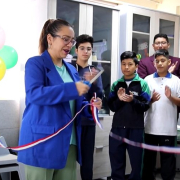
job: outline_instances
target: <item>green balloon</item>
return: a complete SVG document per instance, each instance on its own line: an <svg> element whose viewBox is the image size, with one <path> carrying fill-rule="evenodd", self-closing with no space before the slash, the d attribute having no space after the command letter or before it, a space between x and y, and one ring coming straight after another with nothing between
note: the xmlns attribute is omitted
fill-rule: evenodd
<svg viewBox="0 0 180 180"><path fill-rule="evenodd" d="M1 58L3 59L6 66L6 69L9 69L13 67L17 64L18 59L18 55L15 49L9 46L4 45L0 50L0 58Z"/></svg>

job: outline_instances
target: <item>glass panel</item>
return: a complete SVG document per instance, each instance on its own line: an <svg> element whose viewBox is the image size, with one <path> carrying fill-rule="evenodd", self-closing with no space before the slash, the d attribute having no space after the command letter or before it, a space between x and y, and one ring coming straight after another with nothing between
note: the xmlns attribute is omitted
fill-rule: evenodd
<svg viewBox="0 0 180 180"><path fill-rule="evenodd" d="M63 19L70 23L73 27L75 32L75 36L78 36L79 34L79 3L75 2L68 1L64 0L57 0L57 16L55 17ZM71 50L70 54L73 56L75 56L75 48L74 46ZM68 57L66 57L66 60L68 61L72 61L70 60L72 59L68 60ZM70 56L71 59L73 57Z"/></svg>
<svg viewBox="0 0 180 180"><path fill-rule="evenodd" d="M146 33L150 33L150 17L146 16L139 15L135 14L133 14L133 31L137 31Z"/></svg>
<svg viewBox="0 0 180 180"><path fill-rule="evenodd" d="M138 58L141 59L147 57L149 57L149 35L136 33L133 33L132 38L133 36L132 41L132 51L133 51L137 52L135 53L138 54Z"/></svg>
<svg viewBox="0 0 180 180"><path fill-rule="evenodd" d="M160 27L159 32L163 34L167 34L168 38L169 38L170 48L167 50L169 50L169 54L172 55L174 55L174 37L175 27L175 23L174 21L170 21L162 19L160 19Z"/></svg>
<svg viewBox="0 0 180 180"><path fill-rule="evenodd" d="M174 21L171 21L160 19L160 27L159 31L160 33L167 34L168 37L174 37L175 23Z"/></svg>
<svg viewBox="0 0 180 180"><path fill-rule="evenodd" d="M170 55L173 56L174 54L174 39L169 37L169 42L170 46L168 50Z"/></svg>
<svg viewBox="0 0 180 180"><path fill-rule="evenodd" d="M103 100L103 104L102 108L99 113L102 114L109 114L109 109L107 103L107 99L110 91L111 67L111 52L112 32L112 10L110 9L97 6L93 6L93 35L94 41L93 54L92 58L93 60L92 64L96 66L105 70L101 76L103 85L103 91L104 95Z"/></svg>

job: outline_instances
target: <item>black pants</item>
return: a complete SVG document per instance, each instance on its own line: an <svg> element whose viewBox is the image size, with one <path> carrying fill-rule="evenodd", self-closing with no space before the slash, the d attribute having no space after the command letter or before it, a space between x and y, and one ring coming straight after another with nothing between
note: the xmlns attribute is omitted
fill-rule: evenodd
<svg viewBox="0 0 180 180"><path fill-rule="evenodd" d="M95 126L82 126L81 144L82 158L82 166L80 167L80 171L82 180L92 180L93 176L93 157L94 153L95 137Z"/></svg>
<svg viewBox="0 0 180 180"><path fill-rule="evenodd" d="M141 180L142 161L143 153L143 149L129 145L121 141L119 141L110 136L109 137L109 151L111 167L112 171L111 174L111 178L114 180L125 180L125 176L126 158L126 149L127 149L129 156L131 166L132 170L129 176L129 180ZM111 131L115 134L133 141L142 143L143 141L144 129L139 129L121 128L112 128Z"/></svg>
<svg viewBox="0 0 180 180"><path fill-rule="evenodd" d="M175 175L176 162L175 155L171 153L164 153L160 152L161 173L162 179L165 180L173 180L175 176ZM145 180L154 180L155 178L155 173L154 173L156 162L156 158L157 152L155 151L148 150L144 150L144 154L142 179ZM176 136L167 136L157 135L145 134L144 139L146 144L158 146L166 146L173 147L175 146Z"/></svg>

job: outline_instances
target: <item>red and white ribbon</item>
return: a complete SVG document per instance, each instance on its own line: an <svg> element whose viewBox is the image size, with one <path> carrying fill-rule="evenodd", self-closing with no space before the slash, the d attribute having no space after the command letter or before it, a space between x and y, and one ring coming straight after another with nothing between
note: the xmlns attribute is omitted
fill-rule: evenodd
<svg viewBox="0 0 180 180"><path fill-rule="evenodd" d="M95 114L94 114L97 109L93 104L86 104L86 105L82 107L80 111L76 113L76 114L73 118L73 119L68 122L70 123L68 123L63 127L59 129L59 130L52 134L48 136L32 142L27 144L15 147L5 147L0 140L0 147L2 148L11 149L17 151L24 150L30 148L39 144L48 140L52 138L58 134L73 122L76 117L86 106L90 105L92 108L92 112L93 118L95 122L98 122L97 124L102 130L102 127L100 123L99 122L99 120L97 115Z"/></svg>
<svg viewBox="0 0 180 180"><path fill-rule="evenodd" d="M117 140L122 141L130 145L137 147L146 149L154 151L158 151L167 153L171 153L180 154L180 148L174 147L157 146L150 145L142 143L135 142L130 140L117 135L112 132L110 132L110 136Z"/></svg>
<svg viewBox="0 0 180 180"><path fill-rule="evenodd" d="M95 123L99 126L100 129L104 129L103 128L101 124L97 115L98 109L96 107L95 109L93 105L92 112L93 118Z"/></svg>
<svg viewBox="0 0 180 180"><path fill-rule="evenodd" d="M100 122L97 114L98 114L98 110L95 106L91 106L92 114L94 121L99 127L100 129L104 129L103 128ZM93 97L92 102L96 102L97 97L96 99L96 93L94 93L94 99Z"/></svg>

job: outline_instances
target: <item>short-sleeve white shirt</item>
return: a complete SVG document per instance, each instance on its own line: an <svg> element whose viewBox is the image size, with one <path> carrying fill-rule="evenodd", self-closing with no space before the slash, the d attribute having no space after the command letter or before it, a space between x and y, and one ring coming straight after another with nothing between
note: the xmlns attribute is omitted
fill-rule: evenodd
<svg viewBox="0 0 180 180"><path fill-rule="evenodd" d="M151 105L147 112L145 112L145 133L149 134L158 135L165 135L176 136L177 134L177 106L174 104L166 97L165 92L165 87L166 85L170 87L171 91L171 95L176 97L180 97L180 79L174 75L173 75L169 73L164 77L159 77L157 73L153 73L155 74L150 75L145 78L146 83L147 82L151 92L151 96L154 90L160 94L161 98L157 101L151 104Z"/></svg>

